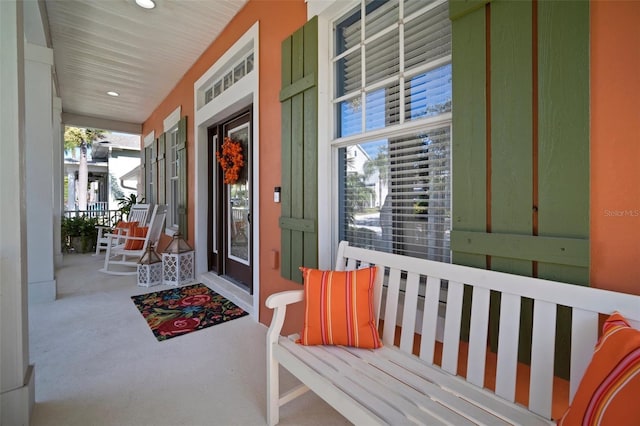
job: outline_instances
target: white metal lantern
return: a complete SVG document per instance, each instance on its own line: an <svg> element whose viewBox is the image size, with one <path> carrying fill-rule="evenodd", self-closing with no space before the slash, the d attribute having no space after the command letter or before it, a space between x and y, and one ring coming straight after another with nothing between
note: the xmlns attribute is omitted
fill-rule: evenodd
<svg viewBox="0 0 640 426"><path fill-rule="evenodd" d="M162 255L163 281L166 285L178 286L190 282L194 280L194 253L192 249L179 233L175 233L172 241L165 250Z"/></svg>
<svg viewBox="0 0 640 426"><path fill-rule="evenodd" d="M138 262L137 267L138 286L149 287L161 284L163 280L163 275L162 260L150 244L145 252Z"/></svg>

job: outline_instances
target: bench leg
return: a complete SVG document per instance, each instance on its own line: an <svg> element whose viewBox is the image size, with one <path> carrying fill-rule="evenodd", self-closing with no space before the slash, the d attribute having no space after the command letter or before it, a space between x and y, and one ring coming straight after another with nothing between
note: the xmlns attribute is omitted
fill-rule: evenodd
<svg viewBox="0 0 640 426"><path fill-rule="evenodd" d="M279 364L273 355L273 347L271 342L267 338L267 421L269 426L275 426L279 421L279 408L280 404L279 385Z"/></svg>

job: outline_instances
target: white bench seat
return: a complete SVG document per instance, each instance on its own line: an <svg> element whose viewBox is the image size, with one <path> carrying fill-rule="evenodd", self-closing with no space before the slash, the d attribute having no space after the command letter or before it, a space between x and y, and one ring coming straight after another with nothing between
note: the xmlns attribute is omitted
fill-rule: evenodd
<svg viewBox="0 0 640 426"><path fill-rule="evenodd" d="M296 344L291 338L281 337L275 356L313 391L325 400L338 411L355 424L373 424L460 425L509 425L513 424L548 425L554 423L518 405L512 404L488 391L468 384L465 380L445 372L436 366L430 365L416 357L388 347L375 350L353 348L338 346L304 346Z"/></svg>
<svg viewBox="0 0 640 426"><path fill-rule="evenodd" d="M570 402L591 359L598 334L600 316L619 311L637 329L640 324L640 296L432 261L352 247L342 241L339 248L335 270L351 270L368 266L377 266L373 308L384 347L371 350L337 346L305 346L295 343L296 336L280 336L288 305L303 301L303 290L286 291L268 296L265 305L275 310L267 335L267 420L270 425L279 423L279 407L310 389L354 424L427 424L542 425L555 423L551 416L553 393L557 312L558 307L571 309L570 329L571 343L561 350L570 354L569 397ZM514 402L518 383L518 355L520 335L521 301L532 298L529 354L531 359L528 380L529 398L527 407ZM498 293L500 297L495 377L490 376L487 368L491 296ZM459 375L459 356L463 312L466 308L470 314L465 377ZM283 394L279 390L279 365L299 379L302 385ZM434 364L436 348L442 344L441 366ZM487 378L495 381L495 391L482 388Z"/></svg>

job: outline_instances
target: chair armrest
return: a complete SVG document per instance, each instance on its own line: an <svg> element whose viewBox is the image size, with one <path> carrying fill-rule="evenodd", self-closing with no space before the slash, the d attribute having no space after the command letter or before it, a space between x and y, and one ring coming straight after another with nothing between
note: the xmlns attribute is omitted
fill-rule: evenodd
<svg viewBox="0 0 640 426"><path fill-rule="evenodd" d="M277 293L271 295L266 299L265 304L268 308L273 308L274 310L273 316L267 334L267 342L274 345L277 341L284 323L286 312L286 305L302 301L304 296L304 290L291 290Z"/></svg>
<svg viewBox="0 0 640 426"><path fill-rule="evenodd" d="M286 305L302 301L303 300L304 290L291 290L272 294L266 299L265 304L268 308L275 308Z"/></svg>

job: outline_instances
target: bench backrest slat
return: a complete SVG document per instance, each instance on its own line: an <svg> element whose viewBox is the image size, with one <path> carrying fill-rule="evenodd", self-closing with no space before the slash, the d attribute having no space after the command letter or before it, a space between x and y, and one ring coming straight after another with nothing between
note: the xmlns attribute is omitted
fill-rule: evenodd
<svg viewBox="0 0 640 426"><path fill-rule="evenodd" d="M384 326L382 339L384 345L394 345L394 339L396 326L397 310L399 303L399 295L400 291L399 287L400 279L400 270L393 268L391 268L389 272L389 276L386 295L386 301L384 313Z"/></svg>
<svg viewBox="0 0 640 426"><path fill-rule="evenodd" d="M434 360L435 344L437 336L437 330L439 306L440 286L440 279L433 277L428 277L424 304L421 337L420 354L420 358L429 363L433 364Z"/></svg>
<svg viewBox="0 0 640 426"><path fill-rule="evenodd" d="M467 380L472 383L483 388L485 377L486 357L489 322L490 292L488 289L473 287L472 297L473 303L471 311L469 350L467 368Z"/></svg>
<svg viewBox="0 0 640 426"><path fill-rule="evenodd" d="M599 313L574 308L572 312L571 356L570 387L570 399L572 401L580 381L590 361L598 337Z"/></svg>
<svg viewBox="0 0 640 426"><path fill-rule="evenodd" d="M572 310L570 369L570 401L592 356L598 333L598 316L618 311L638 329L640 322L640 296L630 295L575 285L561 285L557 282L438 262L353 247L342 241L338 250L336 269L352 269L369 265L377 265L378 271L374 292L376 317L384 322L382 334L383 345L395 345L396 327L401 326L399 346L402 351L414 353L414 333L421 336L418 356L426 362L434 363L436 339L442 342L442 369L457 375L463 305L469 302L464 296L466 286L472 287L467 367L467 380L483 388L487 375L486 366L489 323L499 319L490 317L490 306L495 303L493 294L500 293L500 307L495 394L514 402L517 377L521 306L525 304L522 314L530 312L529 306L533 306L529 392L530 396L529 409L548 418L551 414L557 314L558 306L567 306ZM440 300L442 290L447 286L446 301Z"/></svg>
<svg viewBox="0 0 640 426"><path fill-rule="evenodd" d="M414 272L409 272L407 275L405 290L405 294L403 306L402 324L400 342L400 347L403 351L412 353L414 340L418 296L419 278L420 278L418 274Z"/></svg>
<svg viewBox="0 0 640 426"><path fill-rule="evenodd" d="M555 330L557 309L555 304L541 301L537 301L534 305L532 334L531 355L531 370L537 373L530 376L530 393L529 406L533 412L551 412L552 404L552 396L548 389L553 389L554 365L555 334L549 330Z"/></svg>
<svg viewBox="0 0 640 426"><path fill-rule="evenodd" d="M500 311L500 319L510 319L505 321L501 320L499 324L498 341L498 362L496 372L496 394L510 401L515 401L515 393L518 353L520 313L521 308L520 297L516 295L503 293L501 296Z"/></svg>
<svg viewBox="0 0 640 426"><path fill-rule="evenodd" d="M448 285L445 320L442 359L442 368L446 371L452 374L457 374L460 337L461 319L463 299L463 293L464 289L462 284L454 281L449 281Z"/></svg>

